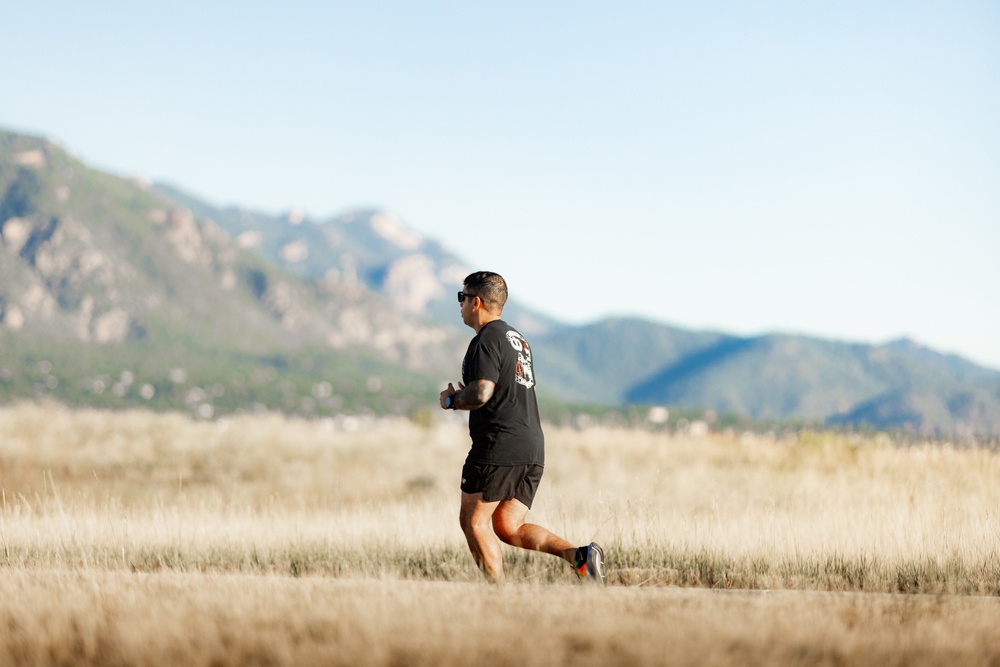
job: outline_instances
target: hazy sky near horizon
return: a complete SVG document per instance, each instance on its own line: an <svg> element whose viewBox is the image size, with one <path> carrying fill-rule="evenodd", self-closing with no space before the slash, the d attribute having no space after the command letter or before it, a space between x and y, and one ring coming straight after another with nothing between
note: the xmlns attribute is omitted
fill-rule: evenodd
<svg viewBox="0 0 1000 667"><path fill-rule="evenodd" d="M5 6L0 75L0 127L49 136L95 167L169 182L211 202L277 212L298 206L318 220L359 206L385 207L418 232L440 241L474 267L503 272L516 299L562 320L579 324L612 315L634 315L678 326L743 334L785 332L876 344L906 335L928 346L1000 369L1000 3L991 1L883 2L364 2L59 2L41 0Z"/></svg>

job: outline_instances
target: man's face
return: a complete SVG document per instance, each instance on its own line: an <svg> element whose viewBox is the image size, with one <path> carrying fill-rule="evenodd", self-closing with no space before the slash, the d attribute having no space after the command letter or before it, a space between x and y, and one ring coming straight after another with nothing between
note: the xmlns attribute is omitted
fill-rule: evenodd
<svg viewBox="0 0 1000 667"><path fill-rule="evenodd" d="M463 322L468 326L475 328L473 324L473 316L475 304L478 303L478 299L474 296L470 295L467 287L463 286L463 291L466 296L460 305Z"/></svg>

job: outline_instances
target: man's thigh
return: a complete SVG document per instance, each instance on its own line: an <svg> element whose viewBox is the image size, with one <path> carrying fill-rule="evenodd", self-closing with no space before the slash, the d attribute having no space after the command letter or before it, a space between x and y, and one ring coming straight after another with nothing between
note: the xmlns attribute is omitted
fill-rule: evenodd
<svg viewBox="0 0 1000 667"><path fill-rule="evenodd" d="M519 500L515 498L507 500L500 501L497 507L492 514L492 519L495 530L507 534L512 534L517 532L519 528L523 525L529 508Z"/></svg>

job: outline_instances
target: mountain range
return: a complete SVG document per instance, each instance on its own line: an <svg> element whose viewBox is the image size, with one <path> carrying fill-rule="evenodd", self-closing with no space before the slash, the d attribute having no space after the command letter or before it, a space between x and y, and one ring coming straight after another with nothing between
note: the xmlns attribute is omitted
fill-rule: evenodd
<svg viewBox="0 0 1000 667"><path fill-rule="evenodd" d="M188 410L203 418L244 410L277 410L308 416L365 412L407 414L433 409L441 382L456 379L470 331L461 325L454 294L473 266L383 209L360 209L317 221L296 210L276 215L235 207L217 207L170 185L120 177L91 168L45 138L0 131L0 401L48 397L74 405ZM564 324L520 305L514 297L503 315L533 342L543 410L549 417L581 410L632 412L650 406L667 406L672 413L822 425L901 429L922 434L988 438L1000 435L1000 373L904 339L877 346L782 334L747 337L712 331L692 331L642 319L609 318L584 326Z"/></svg>

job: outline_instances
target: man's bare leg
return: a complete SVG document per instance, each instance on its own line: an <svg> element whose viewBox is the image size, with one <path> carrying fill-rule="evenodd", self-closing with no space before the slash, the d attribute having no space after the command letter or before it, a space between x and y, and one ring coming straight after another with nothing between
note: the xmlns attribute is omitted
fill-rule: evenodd
<svg viewBox="0 0 1000 667"><path fill-rule="evenodd" d="M471 552L476 563L488 578L495 583L502 583L504 579L502 554L499 543L492 527L494 513L500 502L487 502L483 500L482 493L470 494L462 492L460 523L467 540Z"/></svg>
<svg viewBox="0 0 1000 667"><path fill-rule="evenodd" d="M575 566L577 547L541 526L523 522L529 508L516 498L499 502L492 515L493 528L496 534L501 540L510 545L530 550L539 551L557 556Z"/></svg>

